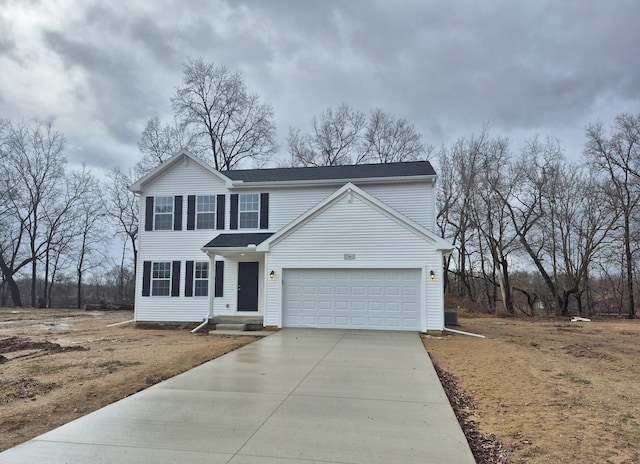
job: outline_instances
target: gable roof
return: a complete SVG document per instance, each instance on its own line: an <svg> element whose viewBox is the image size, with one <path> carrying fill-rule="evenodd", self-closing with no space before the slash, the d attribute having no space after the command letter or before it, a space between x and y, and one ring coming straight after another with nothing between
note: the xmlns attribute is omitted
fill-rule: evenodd
<svg viewBox="0 0 640 464"><path fill-rule="evenodd" d="M426 240L433 243L436 249L448 253L453 249L453 246L441 237L412 220L396 211L352 183L347 183L327 198L265 240L257 246L256 251L269 251L271 244L275 245L279 241L284 239L290 234L346 196L354 194L358 196L375 209L382 212L388 216L406 229L411 230L421 236Z"/></svg>
<svg viewBox="0 0 640 464"><path fill-rule="evenodd" d="M144 188L160 176L167 170L181 162L187 164L192 162L198 165L225 183L227 188L256 187L262 184L283 184L303 182L307 184L312 183L321 183L342 184L355 181L362 182L388 181L400 179L405 180L431 178L435 180L436 173L429 161L421 161L333 166L274 168L218 171L204 160L197 157L186 150L182 150L132 184L128 189L135 193L142 193Z"/></svg>
<svg viewBox="0 0 640 464"><path fill-rule="evenodd" d="M388 178L397 177L432 176L437 175L428 161L414 161L412 162L403 162L379 164L368 164L333 166L280 168L258 169L224 171L225 176L235 181L241 181L245 183L326 180L346 181L356 179Z"/></svg>
<svg viewBox="0 0 640 464"><path fill-rule="evenodd" d="M213 175L221 180L230 187L231 185L231 180L215 169L205 161L195 156L186 150L182 150L161 164L157 166L144 176L129 186L129 190L135 193L139 193L143 191L145 186L152 182L166 170L167 170L181 162L188 164L188 163L192 162L198 165Z"/></svg>

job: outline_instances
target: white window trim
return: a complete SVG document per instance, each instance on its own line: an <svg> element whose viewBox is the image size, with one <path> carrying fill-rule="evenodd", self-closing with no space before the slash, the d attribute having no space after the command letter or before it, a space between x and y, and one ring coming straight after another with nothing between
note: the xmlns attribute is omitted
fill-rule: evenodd
<svg viewBox="0 0 640 464"><path fill-rule="evenodd" d="M150 280L150 296L161 297L167 297L171 296L171 292L173 265L172 261L152 261ZM169 274L169 278L162 278L154 277L154 273L155 269L154 268L156 264L168 264ZM154 293L154 281L168 281L168 293L165 295L159 295Z"/></svg>
<svg viewBox="0 0 640 464"><path fill-rule="evenodd" d="M260 219L261 199L261 195L258 193L247 193L245 194L239 194L238 199L238 229L247 230L258 230L260 226ZM249 196L247 195L257 196L258 201L256 210L242 210L241 207L242 203L241 200L242 196ZM241 219L242 213L257 213L257 221L255 227L242 227L241 224L242 223Z"/></svg>
<svg viewBox="0 0 640 464"><path fill-rule="evenodd" d="M217 199L216 195L196 195L195 218L195 230L211 230L216 228L217 216ZM210 214L212 213L214 214L214 218L213 222L212 227L204 228L200 228L198 225L198 218L200 214ZM213 201L212 200L213 210L211 211L198 211L199 204L199 200L205 197L211 197Z"/></svg>
<svg viewBox="0 0 640 464"><path fill-rule="evenodd" d="M209 262L205 261L195 261L193 267L193 297L202 297L207 298L209 293L209 280L211 275L210 270ZM206 282L205 288L207 293L206 295L196 295L196 282L201 281ZM197 268L198 264L203 264L206 266L207 278L197 278Z"/></svg>
<svg viewBox="0 0 640 464"><path fill-rule="evenodd" d="M154 203L154 209L153 230L173 230L174 219L175 209L175 198L172 196L156 196ZM158 229L155 224L157 224L156 219L159 215L166 216L170 214L166 212L160 213L155 210L158 206L158 200L167 198L171 199L170 203L171 211L171 219L169 228Z"/></svg>

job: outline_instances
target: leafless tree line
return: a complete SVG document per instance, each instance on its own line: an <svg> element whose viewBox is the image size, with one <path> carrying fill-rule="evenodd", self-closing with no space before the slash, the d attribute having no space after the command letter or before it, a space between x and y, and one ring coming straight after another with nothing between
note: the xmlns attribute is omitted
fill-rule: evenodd
<svg viewBox="0 0 640 464"><path fill-rule="evenodd" d="M635 257L640 245L640 115L621 114L617 117L609 130L601 123L590 124L585 130L585 147L581 159L573 163L566 161L561 145L557 140L536 138L528 140L521 152L514 155L507 139L492 135L486 127L478 135L462 138L439 152L440 175L438 227L442 236L454 243L455 251L444 260L447 272L446 290L482 302L492 310L513 314L519 310L532 315L540 308L553 308L558 315L568 316L573 309L578 314L593 314L597 307L601 312L620 312L623 308L628 317L635 317L636 279Z"/></svg>
<svg viewBox="0 0 640 464"><path fill-rule="evenodd" d="M52 307L55 285L72 279L75 283L75 304L78 308L84 303L83 290L88 273L92 274L92 278L106 271L108 260L107 256L111 238L109 232L109 216L118 214L120 205L113 205L114 195L105 200L103 193L105 186L84 166L77 170L69 170L64 154L65 140L62 134L54 130L51 124L45 124L37 121L30 123L1 120L0 125L0 249L0 304L21 306L25 303L33 306ZM26 303L23 299L25 291L28 295ZM118 190L118 196L126 197Z"/></svg>

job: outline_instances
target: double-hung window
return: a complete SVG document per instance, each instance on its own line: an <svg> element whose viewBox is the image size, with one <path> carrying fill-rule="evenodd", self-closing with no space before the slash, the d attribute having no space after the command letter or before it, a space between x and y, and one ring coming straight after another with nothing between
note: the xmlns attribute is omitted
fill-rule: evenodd
<svg viewBox="0 0 640 464"><path fill-rule="evenodd" d="M151 281L151 296L169 296L171 287L171 274L172 262L153 262L152 266Z"/></svg>
<svg viewBox="0 0 640 464"><path fill-rule="evenodd" d="M194 262L194 296L208 296L209 274L209 262Z"/></svg>
<svg viewBox="0 0 640 464"><path fill-rule="evenodd" d="M260 194L239 194L239 229L259 229L260 198Z"/></svg>
<svg viewBox="0 0 640 464"><path fill-rule="evenodd" d="M216 195L207 195L205 196L197 196L196 203L196 229L214 229L216 226Z"/></svg>
<svg viewBox="0 0 640 464"><path fill-rule="evenodd" d="M154 204L154 230L173 230L173 224L174 202L174 197L170 196L171 197L156 197Z"/></svg>

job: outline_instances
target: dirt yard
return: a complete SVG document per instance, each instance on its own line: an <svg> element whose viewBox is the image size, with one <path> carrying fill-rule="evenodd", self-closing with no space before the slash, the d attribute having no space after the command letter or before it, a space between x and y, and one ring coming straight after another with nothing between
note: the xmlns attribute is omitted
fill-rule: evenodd
<svg viewBox="0 0 640 464"><path fill-rule="evenodd" d="M640 463L640 321L616 320L595 322L541 321L460 317L461 330L486 335L486 340L457 334L422 338L432 359L442 372L445 386L451 393L469 439L480 452L475 452L479 463ZM186 330L142 329L129 325L107 328L108 324L132 319L131 312L92 312L27 309L0 309L0 450L6 449L254 340L250 337L192 335Z"/></svg>
<svg viewBox="0 0 640 464"><path fill-rule="evenodd" d="M132 324L108 328L107 325L132 319L132 312L123 311L107 312L89 312L62 310L21 309L0 309L0 452L104 406L255 340L253 336L214 336L191 334L186 330L135 329Z"/></svg>
<svg viewBox="0 0 640 464"><path fill-rule="evenodd" d="M462 405L462 416L478 429L478 435L488 439L486 445L491 451L499 441L497 459L477 462L540 463L640 463L640 321L623 319L574 323L563 320L541 322L521 319L460 318L460 330L485 335L486 340L462 335L447 335L443 337L422 337L434 364L449 374L448 381L458 385L454 396Z"/></svg>

